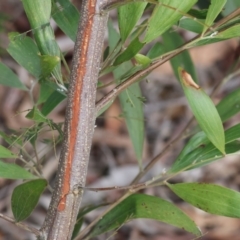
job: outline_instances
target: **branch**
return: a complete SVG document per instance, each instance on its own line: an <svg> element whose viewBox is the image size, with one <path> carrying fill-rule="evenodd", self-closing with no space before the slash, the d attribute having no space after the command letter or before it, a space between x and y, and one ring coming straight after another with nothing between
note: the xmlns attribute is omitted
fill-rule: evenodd
<svg viewBox="0 0 240 240"><path fill-rule="evenodd" d="M85 186L86 177L93 134L95 121L95 103L97 83L103 44L104 40L104 35L108 17L108 13L102 13L102 4L107 0L84 0L82 4L81 19L79 26L75 45L73 61L71 73L65 122L64 140L60 157L54 191L52 197L45 221L41 229L41 238L51 240L62 240L71 239L72 233L76 220L82 197L83 191L76 186Z"/></svg>
<svg viewBox="0 0 240 240"><path fill-rule="evenodd" d="M41 235L40 234L40 231L33 227L28 226L28 225L21 222L16 222L15 219L12 218L7 216L0 213L0 218L1 218L15 225L24 230L32 233L37 236Z"/></svg>

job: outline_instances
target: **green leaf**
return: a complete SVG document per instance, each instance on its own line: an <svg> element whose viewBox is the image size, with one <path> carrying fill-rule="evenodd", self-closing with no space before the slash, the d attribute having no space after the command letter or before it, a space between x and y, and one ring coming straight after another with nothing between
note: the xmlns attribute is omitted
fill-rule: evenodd
<svg viewBox="0 0 240 240"><path fill-rule="evenodd" d="M23 83L20 80L17 75L14 74L8 67L1 63L0 64L0 84L6 86L17 88L23 90L27 90L27 89Z"/></svg>
<svg viewBox="0 0 240 240"><path fill-rule="evenodd" d="M113 65L115 65L115 66L127 61L133 58L142 48L145 44L140 42L138 38L138 37L132 41L123 53L120 54L116 59Z"/></svg>
<svg viewBox="0 0 240 240"><path fill-rule="evenodd" d="M217 33L215 37L217 38L226 39L238 37L240 36L240 24L236 24L236 25L225 30L218 33Z"/></svg>
<svg viewBox="0 0 240 240"><path fill-rule="evenodd" d="M179 79L178 68L180 66L187 70L186 71L190 73L196 83L198 83L194 65L188 52L189 51L184 51L184 52L172 58L171 58L170 62L173 69L175 75L177 79ZM180 46L184 44L184 42L181 36L176 32L169 32L169 31L165 33L162 36L164 43L163 47L166 53L167 52L168 52L178 48Z"/></svg>
<svg viewBox="0 0 240 240"><path fill-rule="evenodd" d="M33 30L34 36L35 39L38 47L42 55L46 55L55 56L60 58L60 50L55 39L55 37L52 29L49 22L50 22L51 14L51 1L47 0L22 0L23 6L31 26ZM62 82L62 77L61 73L60 62L54 69L53 73L56 79Z"/></svg>
<svg viewBox="0 0 240 240"><path fill-rule="evenodd" d="M140 19L147 4L148 3L141 2L143 3L130 3L125 5L118 8L118 19L120 34L122 41L125 41L137 23L139 19Z"/></svg>
<svg viewBox="0 0 240 240"><path fill-rule="evenodd" d="M236 218L240 218L240 210L239 206L240 198L240 193L236 191L220 186L212 184L200 183L181 183L179 184L167 184L170 189L177 195L185 201L196 207L212 214Z"/></svg>
<svg viewBox="0 0 240 240"><path fill-rule="evenodd" d="M15 164L7 163L3 163L5 162L0 161L0 176L1 178L12 179L32 179L37 178L29 172L23 168Z"/></svg>
<svg viewBox="0 0 240 240"><path fill-rule="evenodd" d="M147 56L151 59L157 58L158 57L165 53L164 49L163 44L162 44L158 42L154 44L147 54Z"/></svg>
<svg viewBox="0 0 240 240"><path fill-rule="evenodd" d="M169 173L173 173L191 169L208 164L213 161L220 159L223 157L220 151L216 149L214 145L208 141L202 132L200 132L190 139L190 140L186 145L168 172ZM225 137L226 141L225 150L227 155L235 153L240 151L240 141L239 143L240 135L240 123L230 128L225 131Z"/></svg>
<svg viewBox="0 0 240 240"><path fill-rule="evenodd" d="M190 9L188 12L188 14L192 16L193 17L194 17L198 19L205 19L207 15L208 11L208 9L200 9L202 10L194 9Z"/></svg>
<svg viewBox="0 0 240 240"><path fill-rule="evenodd" d="M41 81L40 84L40 91L37 103L38 105L44 103L50 96L54 91L54 89L50 87L49 86L48 82L46 81Z"/></svg>
<svg viewBox="0 0 240 240"><path fill-rule="evenodd" d="M184 147L183 149L179 155L176 161L178 161L178 159L183 159L184 155L185 156L192 151L198 148L203 148L210 142L206 135L203 131L201 131L194 135L187 143Z"/></svg>
<svg viewBox="0 0 240 240"><path fill-rule="evenodd" d="M0 131L0 136L10 145L19 144L17 145L22 145L23 143L22 139L18 136L13 133L9 135L2 131Z"/></svg>
<svg viewBox="0 0 240 240"><path fill-rule="evenodd" d="M225 139L223 126L219 115L212 101L206 93L194 82L189 74L183 69L179 67L179 75L184 92L189 104L192 111L198 122L198 123L209 139L217 149L225 155Z"/></svg>
<svg viewBox="0 0 240 240"><path fill-rule="evenodd" d="M48 122L48 120L40 111L37 107L33 107L33 108L26 116L26 118L33 120L37 122Z"/></svg>
<svg viewBox="0 0 240 240"><path fill-rule="evenodd" d="M152 60L148 57L144 55L140 54L136 54L135 57L134 57L137 63L143 66L147 66L146 67L150 65L151 61Z"/></svg>
<svg viewBox="0 0 240 240"><path fill-rule="evenodd" d="M240 112L240 89L236 89L236 90L229 94L224 98L220 101L216 107L222 120L222 122L224 122L233 116Z"/></svg>
<svg viewBox="0 0 240 240"><path fill-rule="evenodd" d="M89 235L89 238L99 235L103 233L120 227L124 223L130 220L140 218L145 218L157 220L183 229L187 231L192 233L197 236L201 236L201 233L198 228L192 220L184 213L173 204L162 199L157 197L141 194L134 194L129 197L123 201L114 208L101 219L94 227Z"/></svg>
<svg viewBox="0 0 240 240"><path fill-rule="evenodd" d="M54 0L53 3L53 7L52 16L55 21L60 28L71 40L75 42L77 33L78 25L80 17L78 10L75 7L70 1L66 0Z"/></svg>
<svg viewBox="0 0 240 240"><path fill-rule="evenodd" d="M142 165L142 156L144 137L144 125L143 106L142 101L139 100L139 97L141 97L141 91L138 83L135 83L128 88L119 95L120 103L122 108L123 114L125 118L129 134L132 141L136 156L139 162L140 169ZM125 62L113 71L115 80L118 85L119 83L119 79L132 68L131 62ZM110 49L113 49L119 37L118 33L114 30L111 24L109 24L109 45Z"/></svg>
<svg viewBox="0 0 240 240"><path fill-rule="evenodd" d="M73 230L72 238L70 239L74 240L75 236L76 238L81 228L84 218L85 215L90 212L98 208L109 205L110 204L98 204L100 205L92 206L92 205L85 207L82 209L80 209L78 214L76 223L74 227L74 232Z"/></svg>
<svg viewBox="0 0 240 240"><path fill-rule="evenodd" d="M235 10L240 7L240 1L238 0L230 0L232 1L227 1L222 12L223 16L227 16L228 15Z"/></svg>
<svg viewBox="0 0 240 240"><path fill-rule="evenodd" d="M44 179L37 179L35 180L29 181L22 184L16 187L13 192L11 200L12 211L15 219L18 222L22 221L28 217L29 217L31 213L34 209L35 208L42 193L46 187L48 182Z"/></svg>
<svg viewBox="0 0 240 240"><path fill-rule="evenodd" d="M211 3L208 9L207 18L206 16L205 24L208 26L204 26L204 29L202 34L204 34L206 30L207 30L209 26L210 27L216 18L222 10L224 6L227 1L228 0L211 0Z"/></svg>
<svg viewBox="0 0 240 240"><path fill-rule="evenodd" d="M0 158L15 158L19 157L14 154L9 150L1 145L0 146Z"/></svg>
<svg viewBox="0 0 240 240"><path fill-rule="evenodd" d="M49 76L58 63L60 63L60 58L58 56L42 55L41 57L40 55L41 71L41 77L45 78L45 77Z"/></svg>
<svg viewBox="0 0 240 240"><path fill-rule="evenodd" d="M192 47L201 46L208 44L210 44L226 40L227 39L238 37L240 36L240 24L236 24L236 25L227 29L223 31L217 32L217 31L210 34L210 35L203 38L198 41L192 45Z"/></svg>
<svg viewBox="0 0 240 240"><path fill-rule="evenodd" d="M180 1L178 0L159 0L159 4L156 5L152 14L148 21L148 25L146 34L144 38L143 42L149 43L150 42L165 32L173 25L182 17L182 12L188 12L191 8L197 1L197 0Z"/></svg>
<svg viewBox="0 0 240 240"><path fill-rule="evenodd" d="M62 94L57 91L54 91L49 97L44 104L42 108L41 113L45 116L46 116L61 102L66 98L66 96Z"/></svg>
<svg viewBox="0 0 240 240"><path fill-rule="evenodd" d="M9 45L7 49L8 53L22 66L30 73L37 78L39 78L41 73L40 60L39 55L40 57L40 53L38 49L38 48L34 42L30 37L20 35L19 33L10 33L9 36L10 41Z"/></svg>
<svg viewBox="0 0 240 240"><path fill-rule="evenodd" d="M191 18L183 18L179 20L178 28L179 27L185 29L192 32L199 33L199 34L202 33L203 29L203 25L199 23L200 20L197 21Z"/></svg>

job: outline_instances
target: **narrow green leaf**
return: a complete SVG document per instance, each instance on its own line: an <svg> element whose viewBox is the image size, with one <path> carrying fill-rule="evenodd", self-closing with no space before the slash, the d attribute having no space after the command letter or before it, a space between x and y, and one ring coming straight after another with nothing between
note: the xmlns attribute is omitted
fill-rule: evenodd
<svg viewBox="0 0 240 240"><path fill-rule="evenodd" d="M226 39L238 37L240 36L240 24L236 24L236 25L229 28L216 34L216 36L214 37L219 38Z"/></svg>
<svg viewBox="0 0 240 240"><path fill-rule="evenodd" d="M37 107L33 107L33 108L26 116L26 118L33 120L37 122L48 122L48 120L40 111Z"/></svg>
<svg viewBox="0 0 240 240"><path fill-rule="evenodd" d="M236 89L236 90L229 94L224 98L220 101L216 107L222 120L222 122L224 122L233 116L240 112L240 89Z"/></svg>
<svg viewBox="0 0 240 240"><path fill-rule="evenodd" d="M165 53L164 49L163 44L162 44L158 42L154 44L147 54L147 56L151 59L157 58L158 57Z"/></svg>
<svg viewBox="0 0 240 240"><path fill-rule="evenodd" d="M61 102L66 98L66 96L62 94L57 91L54 91L46 101L43 106L41 112L44 116L46 116Z"/></svg>
<svg viewBox="0 0 240 240"><path fill-rule="evenodd" d="M98 204L100 205L92 206L92 205L84 207L83 209L80 209L78 214L76 223L74 227L74 232L73 230L72 238L70 239L74 240L75 236L76 238L81 228L84 218L85 215L90 212L98 208L103 207L108 205L110 204Z"/></svg>
<svg viewBox="0 0 240 240"><path fill-rule="evenodd" d="M208 9L207 18L206 16L205 24L208 26L204 26L204 29L202 34L204 34L208 27L210 27L216 18L223 9L224 6L227 1L228 0L211 0L211 3Z"/></svg>
<svg viewBox="0 0 240 240"><path fill-rule="evenodd" d="M165 32L181 18L183 12L188 12L191 8L197 1L197 0L180 1L178 0L159 0L159 4L155 6L154 10L151 16L148 21L148 25L146 34L144 40L142 41L148 43L150 42Z"/></svg>
<svg viewBox="0 0 240 240"><path fill-rule="evenodd" d="M142 101L139 100L139 97L141 97L141 90L138 83L135 83L128 88L119 95L120 103L122 108L123 114L125 118L129 134L132 141L133 145L139 163L140 169L142 165L142 156L144 137L144 125L143 106ZM131 62L125 62L113 71L115 80L118 85L119 83L119 79L126 73L131 70L132 66ZM109 24L109 45L110 49L114 49L119 37L118 33L114 30L111 24Z"/></svg>
<svg viewBox="0 0 240 240"><path fill-rule="evenodd" d="M196 207L212 214L236 218L240 218L240 210L239 206L240 198L240 193L236 191L220 186L212 184L200 183L181 183L179 184L168 184L168 187L177 195L185 201Z"/></svg>
<svg viewBox="0 0 240 240"><path fill-rule="evenodd" d="M227 1L222 12L223 16L227 16L228 15L235 10L240 7L240 1L238 0L230 0L232 1Z"/></svg>
<svg viewBox="0 0 240 240"><path fill-rule="evenodd" d="M18 222L22 221L28 217L29 217L31 213L34 209L35 208L42 193L46 187L48 182L44 179L37 179L35 180L29 181L22 184L16 187L13 192L11 200L12 211L15 219Z"/></svg>
<svg viewBox="0 0 240 240"><path fill-rule="evenodd" d="M168 172L169 173L179 172L179 171L192 169L201 166L208 164L213 161L220 159L223 157L220 151L216 149L214 145L207 140L203 132L199 132L188 142L174 163ZM225 150L227 155L235 153L240 151L240 123L230 128L225 131L225 137L226 141Z"/></svg>
<svg viewBox="0 0 240 240"><path fill-rule="evenodd" d="M132 41L123 53L120 54L116 59L113 65L115 65L115 66L132 59L142 48L145 44L139 41L138 37Z"/></svg>
<svg viewBox="0 0 240 240"><path fill-rule="evenodd" d="M16 158L18 157L9 150L1 145L0 146L0 158Z"/></svg>
<svg viewBox="0 0 240 240"><path fill-rule="evenodd" d="M80 17L78 10L75 7L69 0L54 0L53 3L52 17L60 28L71 40L75 42L76 38L77 30Z"/></svg>
<svg viewBox="0 0 240 240"><path fill-rule="evenodd" d="M40 91L37 103L38 105L44 103L50 96L54 91L54 89L50 87L49 86L48 82L46 81L41 81L40 84Z"/></svg>
<svg viewBox="0 0 240 240"><path fill-rule="evenodd" d="M38 48L34 42L31 38L26 36L22 36L18 33L10 33L9 36L10 41L9 45L7 49L8 53L22 66L30 73L37 78L40 77L41 72L40 63L40 57L39 59L40 53L38 49Z"/></svg>
<svg viewBox="0 0 240 240"><path fill-rule="evenodd" d="M198 123L209 139L217 149L225 155L225 139L223 126L219 115L212 101L206 93L194 82L189 74L183 69L179 67L179 75L184 92L189 104L192 111L198 122Z"/></svg>
<svg viewBox="0 0 240 240"><path fill-rule="evenodd" d="M179 228L181 228L197 236L201 236L201 233L198 228L192 220L184 213L173 204L160 198L152 196L141 194L134 194L129 197L119 204L108 213L96 224L89 235L89 237L93 237L114 229L120 227L124 223L130 220L140 218L145 218L157 220L166 223L170 224Z"/></svg>
<svg viewBox="0 0 240 240"><path fill-rule="evenodd" d="M199 23L200 20L197 21L191 18L183 18L179 20L178 27L179 27L192 32L199 33L199 34L202 33L203 29L203 25Z"/></svg>
<svg viewBox="0 0 240 240"><path fill-rule="evenodd" d="M139 19L140 19L147 4L147 2L143 3L145 2L139 3L130 3L122 6L118 8L118 19L120 34L122 41L125 41L137 23Z"/></svg>
<svg viewBox="0 0 240 240"><path fill-rule="evenodd" d="M11 87L16 88L23 90L27 90L27 88L25 86L18 77L18 76L13 73L8 67L1 63L0 64L0 84L2 85Z"/></svg>
<svg viewBox="0 0 240 240"><path fill-rule="evenodd" d="M31 26L33 30L34 37L36 41L38 47L42 55L46 55L55 56L60 58L60 50L55 39L55 37L52 29L49 22L50 22L51 12L51 1L47 0L22 0L23 6ZM53 73L57 80L61 81L62 83L62 78L60 64L58 64L54 69Z"/></svg>
<svg viewBox="0 0 240 240"><path fill-rule="evenodd" d="M187 154L198 148L203 148L210 142L206 135L203 131L201 131L194 135L187 143L184 147L180 154L179 155L177 159L183 159ZM177 161L179 160L175 160Z"/></svg>
<svg viewBox="0 0 240 240"><path fill-rule="evenodd" d="M171 58L170 62L173 69L175 75L177 79L179 79L178 68L180 66L187 70L186 71L190 73L196 83L198 83L194 65L188 52L189 51L184 51L184 52L172 58ZM184 44L184 42L182 38L179 34L179 33L173 31L169 32L169 31L162 35L164 43L163 47L166 53L167 52L168 52L178 48L180 46Z"/></svg>
<svg viewBox="0 0 240 240"><path fill-rule="evenodd" d="M205 19L207 15L208 11L208 9L200 9L202 10L196 9L190 9L188 12L188 14L192 16L193 17L197 18L198 19Z"/></svg>
<svg viewBox="0 0 240 240"><path fill-rule="evenodd" d="M192 46L196 47L197 46L202 46L208 44L210 44L226 40L227 39L238 37L240 36L240 24L237 24L223 31L217 32L217 31L212 33L208 36L201 39L192 45Z"/></svg>
<svg viewBox="0 0 240 240"><path fill-rule="evenodd" d="M3 163L5 162L0 161L0 176L1 178L12 179L32 179L37 178L29 172L23 168L15 164L7 163Z"/></svg>

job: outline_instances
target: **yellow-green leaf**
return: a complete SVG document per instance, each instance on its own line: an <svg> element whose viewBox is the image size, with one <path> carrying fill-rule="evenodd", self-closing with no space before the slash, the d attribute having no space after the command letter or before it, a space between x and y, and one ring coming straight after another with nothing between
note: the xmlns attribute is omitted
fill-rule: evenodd
<svg viewBox="0 0 240 240"><path fill-rule="evenodd" d="M198 183L181 183L179 184L168 184L168 187L176 194L185 201L191 204L196 207L213 214L230 217L236 218L240 218L240 210L239 206L240 198L240 193L236 191L220 186L212 184Z"/></svg>
<svg viewBox="0 0 240 240"><path fill-rule="evenodd" d="M183 69L179 67L179 75L184 92L189 104L192 111L198 123L209 139L216 148L225 155L225 140L224 131L221 119L217 111L215 106L209 96L193 81L191 76Z"/></svg>

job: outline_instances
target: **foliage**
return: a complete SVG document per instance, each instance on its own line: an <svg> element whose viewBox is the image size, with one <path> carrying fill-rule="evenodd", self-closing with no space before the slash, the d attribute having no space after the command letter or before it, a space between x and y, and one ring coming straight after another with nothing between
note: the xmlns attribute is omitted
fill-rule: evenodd
<svg viewBox="0 0 240 240"><path fill-rule="evenodd" d="M133 84L118 93L122 111L139 165L140 171L145 171L142 165L142 156L144 137L143 97L138 83L152 70L151 66L163 63L163 59L169 59L192 111L200 127L195 129L195 133L187 143L167 173L161 174L142 187L136 187L133 192L150 185L165 185L185 201L209 213L239 218L238 204L240 196L238 192L212 184L186 183L170 184L169 180L182 172L205 165L231 154L236 154L240 149L240 125L238 124L224 131L223 122L240 112L240 89L237 89L221 100L216 107L210 98L198 84L196 72L187 49L233 38L240 37L240 21L238 16L227 18L231 7L230 1L222 0L212 0L208 9L198 9L194 6L200 2L196 0L162 0L129 3L118 8L118 31L114 28L110 19L108 25L109 41L108 46L104 53L104 59L99 75L101 77L109 73L113 73L115 85L127 83L137 76ZM54 145L63 139L62 123L55 123L47 117L57 105L66 98L68 89L68 81L69 75L62 75L61 63L66 64L65 60L58 46L49 22L52 17L61 29L72 41L76 39L77 24L80 17L78 11L69 1L57 0L50 1L46 0L23 0L23 5L32 29L33 38L17 33L9 33L10 42L7 51L17 63L26 69L35 79L35 84L40 85L40 93L26 117L34 122L33 126L25 131L8 135L2 132L0 134L9 147L15 149L13 153L4 146L0 146L0 159L12 158L21 160L25 167L0 161L0 178L32 180L16 187L12 196L12 209L16 221L21 221L28 217L35 207L40 196L47 184L38 171L39 163L34 160L34 167L27 168L28 156L24 147L29 141L34 149L39 135L44 131L57 130L59 137L50 143ZM125 222L137 218L149 218L168 223L200 236L201 234L196 225L190 218L173 204L161 198L140 194L134 194L130 192L119 202L101 219L97 220L90 237L118 228ZM0 84L26 91L31 95L31 90L5 65L0 62ZM179 28L199 34L189 42L185 43L178 31L172 31ZM114 99L110 98L99 110L99 114L103 113L111 104ZM151 12L151 17L143 21L141 18L146 10ZM151 47L150 51L145 55L140 51L147 45ZM79 213L81 217L95 207ZM240 73L233 69L229 76ZM215 22L217 17L223 19L219 22ZM100 81L99 86L103 87Z"/></svg>

